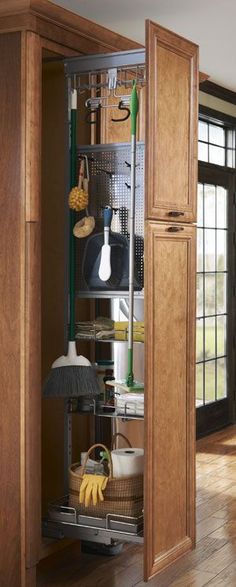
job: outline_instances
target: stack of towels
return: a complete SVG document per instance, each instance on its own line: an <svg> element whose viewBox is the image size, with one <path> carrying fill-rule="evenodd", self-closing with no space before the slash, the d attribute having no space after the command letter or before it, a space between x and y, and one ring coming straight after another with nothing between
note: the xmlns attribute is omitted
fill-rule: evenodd
<svg viewBox="0 0 236 587"><path fill-rule="evenodd" d="M103 317L99 317L94 321L78 322L76 326L77 326L77 331L76 338L81 339L86 339L90 340L93 339L97 340L110 339L116 341L124 341L128 340L128 321L116 322L108 318ZM133 338L135 342L144 342L144 322L135 321L133 324Z"/></svg>

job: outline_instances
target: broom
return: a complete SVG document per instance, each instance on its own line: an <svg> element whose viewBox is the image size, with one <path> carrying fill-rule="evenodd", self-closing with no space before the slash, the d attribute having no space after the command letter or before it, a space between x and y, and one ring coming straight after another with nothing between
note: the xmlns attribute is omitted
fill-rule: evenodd
<svg viewBox="0 0 236 587"><path fill-rule="evenodd" d="M43 391L44 397L62 397L71 398L81 396L93 396L100 393L96 372L89 360L81 355L77 355L75 333L75 238L72 234L76 219L76 215L74 210L70 209L69 216L69 333L68 350L67 355L62 356L55 360L45 382ZM71 138L70 161L70 184L71 190L76 184L76 167L77 159L76 136L77 96L77 91L73 89L71 97L71 118L70 122Z"/></svg>
<svg viewBox="0 0 236 587"><path fill-rule="evenodd" d="M130 214L130 232L129 255L129 310L128 333L128 370L126 380L122 381L112 380L106 383L110 385L121 389L128 392L143 392L144 388L144 384L134 380L133 365L133 342L134 338L133 331L134 285L134 256L135 252L134 247L134 232L135 210L135 199L136 163L136 135L137 117L139 105L136 86L136 82L134 80L132 90L130 103L131 125L131 183Z"/></svg>

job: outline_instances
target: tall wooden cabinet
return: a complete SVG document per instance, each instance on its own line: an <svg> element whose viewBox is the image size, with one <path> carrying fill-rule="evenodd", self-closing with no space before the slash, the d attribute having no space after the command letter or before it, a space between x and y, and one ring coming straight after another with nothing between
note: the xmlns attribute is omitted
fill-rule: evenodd
<svg viewBox="0 0 236 587"><path fill-rule="evenodd" d="M0 67L2 83L0 90L1 117L0 122L2 149L0 163L1 227L0 236L1 258L1 344L0 361L1 377L0 444L1 448L0 471L0 543L0 582L3 587L36 587L36 566L42 554L41 533L41 246L41 165L45 155L42 146L42 59L46 58L135 49L137 44L43 0L0 0ZM146 579L193 547L195 530L194 487L194 361L195 285L195 228L188 223L195 221L197 93L197 46L152 23L147 23L146 150L146 209L145 274L146 337L145 414L145 515L144 566ZM58 197L64 197L64 171L58 166L61 181L57 183Z"/></svg>
<svg viewBox="0 0 236 587"><path fill-rule="evenodd" d="M196 238L194 225L186 224L196 221L197 154L197 134L198 104L197 99L198 77L198 51L195 45L160 27L149 21L146 28L147 83L146 110L146 177L145 278L145 390L145 440L146 460L145 483L145 516L146 532L144 566L146 579L195 545L195 276Z"/></svg>

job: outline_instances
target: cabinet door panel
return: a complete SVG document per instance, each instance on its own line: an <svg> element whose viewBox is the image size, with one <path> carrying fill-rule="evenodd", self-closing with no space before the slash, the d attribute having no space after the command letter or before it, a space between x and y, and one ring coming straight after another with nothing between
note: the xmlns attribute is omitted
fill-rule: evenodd
<svg viewBox="0 0 236 587"><path fill-rule="evenodd" d="M148 193L146 211L146 218L190 222L196 219L197 142L198 96L198 49L196 45L148 21L147 26L146 50L147 56L147 96L146 119L147 165L146 172Z"/></svg>
<svg viewBox="0 0 236 587"><path fill-rule="evenodd" d="M145 301L145 322L146 326L145 345L145 448L146 452L145 491L145 578L148 578L175 560L193 546L195 533L195 394L194 386L195 362L195 227L186 225L175 225L146 221Z"/></svg>

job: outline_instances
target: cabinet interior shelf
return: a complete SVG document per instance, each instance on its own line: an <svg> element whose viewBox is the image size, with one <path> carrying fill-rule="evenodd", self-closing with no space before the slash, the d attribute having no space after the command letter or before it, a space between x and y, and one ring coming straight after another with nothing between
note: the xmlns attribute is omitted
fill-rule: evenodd
<svg viewBox="0 0 236 587"><path fill-rule="evenodd" d="M80 515L78 511L73 507L69 507L69 497L66 496L49 505L49 511L48 509L49 518L43 521L43 535L49 537L62 538L66 537L84 540L88 540L105 544L110 544L114 541L132 542L143 544L143 516L136 518L131 518L121 515L107 514L105 518L95 518L90 516Z"/></svg>
<svg viewBox="0 0 236 587"><path fill-rule="evenodd" d="M83 415L90 414L100 417L117 418L127 421L128 420L143 420L144 416L144 407L143 410L140 406L140 402L130 400L129 402L124 402L123 406L110 405L105 403L103 405L101 401L91 400L91 404L86 404L86 408L83 410L80 404L80 400L71 399L73 400L68 401L68 413L75 413Z"/></svg>
<svg viewBox="0 0 236 587"><path fill-rule="evenodd" d="M109 290L100 291L82 290L84 291L77 290L76 293L76 297L78 298L95 299L112 299L123 298L127 299L129 298L129 294L128 290L113 290L107 291ZM134 299L144 299L144 291L143 289L134 292Z"/></svg>
<svg viewBox="0 0 236 587"><path fill-rule="evenodd" d="M89 341L93 341L99 343L127 343L129 339L125 339L123 340L112 337L106 338L97 338L96 335L86 336L85 336L78 334L77 333L76 338L78 340L91 342ZM134 344L144 344L144 341L134 340Z"/></svg>

